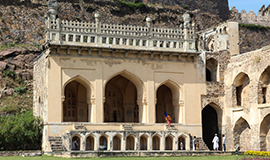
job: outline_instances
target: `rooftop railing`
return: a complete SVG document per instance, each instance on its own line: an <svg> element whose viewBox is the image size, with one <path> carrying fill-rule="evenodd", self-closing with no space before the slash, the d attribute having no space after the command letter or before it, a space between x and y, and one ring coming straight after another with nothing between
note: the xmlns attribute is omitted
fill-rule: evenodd
<svg viewBox="0 0 270 160"><path fill-rule="evenodd" d="M158 50L171 50L187 52L195 52L195 33L194 24L190 24L190 20L183 25L176 29L172 29L152 27L152 19L148 17L146 20L147 26L116 25L118 24L104 24L100 23L100 15L96 12L95 17L96 23L84 22L70 21L47 17L46 24L46 41L55 44L77 45L88 46L104 47L113 48L130 48L135 49Z"/></svg>

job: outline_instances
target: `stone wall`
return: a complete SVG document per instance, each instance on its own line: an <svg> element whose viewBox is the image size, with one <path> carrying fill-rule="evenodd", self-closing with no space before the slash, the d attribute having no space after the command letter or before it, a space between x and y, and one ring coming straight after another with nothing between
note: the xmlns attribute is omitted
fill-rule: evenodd
<svg viewBox="0 0 270 160"><path fill-rule="evenodd" d="M0 151L0 157L15 156L42 156L42 152L40 151Z"/></svg>
<svg viewBox="0 0 270 160"><path fill-rule="evenodd" d="M236 7L232 7L231 12L234 19L241 23L248 24L253 24L265 26L270 26L270 4L266 9L264 4L260 9L257 16L256 15L251 9L248 13L244 10L241 11L241 13L238 13L238 9L237 11Z"/></svg>
<svg viewBox="0 0 270 160"><path fill-rule="evenodd" d="M224 111L225 123L223 128L223 132L227 135L227 139L228 149L233 149L235 144L239 142L243 150L245 149L260 150L260 128L262 120L269 114L269 105L266 103L262 109L258 103L258 99L259 93L258 86L260 78L262 74L270 65L269 61L270 53L270 46L266 46L258 50L232 57L225 73L225 105L226 107ZM244 103L237 106L236 97L236 88L241 82L244 86L246 82L247 88L245 87L242 92L242 99ZM261 112L263 108L264 112Z"/></svg>

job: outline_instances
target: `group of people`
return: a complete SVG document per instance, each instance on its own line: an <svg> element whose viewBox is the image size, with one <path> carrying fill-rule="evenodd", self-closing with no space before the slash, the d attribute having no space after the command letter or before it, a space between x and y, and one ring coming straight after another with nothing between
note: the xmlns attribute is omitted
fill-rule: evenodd
<svg viewBox="0 0 270 160"><path fill-rule="evenodd" d="M216 133L212 141L213 145L213 149L214 151L218 151L219 149L219 139L217 135ZM194 151L199 148L199 140L198 142L195 135L194 138L192 142L193 146L193 149ZM223 150L225 153L226 149L226 138L224 134L221 136L223 136L222 139L223 149L225 150Z"/></svg>

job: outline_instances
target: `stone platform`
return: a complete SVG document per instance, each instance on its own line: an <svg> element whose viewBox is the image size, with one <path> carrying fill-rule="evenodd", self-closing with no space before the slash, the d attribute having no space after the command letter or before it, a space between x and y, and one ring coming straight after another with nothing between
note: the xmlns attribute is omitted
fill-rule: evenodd
<svg viewBox="0 0 270 160"><path fill-rule="evenodd" d="M44 154L48 155L52 155L58 157L76 158L87 157L152 157L159 156L157 157L163 156L167 157L172 156L172 157L185 156L220 156L231 155L235 155L235 152L233 151L224 152L220 151L80 151L62 152L58 151L60 152L49 152ZM242 155L245 153L243 152L239 152L238 155Z"/></svg>

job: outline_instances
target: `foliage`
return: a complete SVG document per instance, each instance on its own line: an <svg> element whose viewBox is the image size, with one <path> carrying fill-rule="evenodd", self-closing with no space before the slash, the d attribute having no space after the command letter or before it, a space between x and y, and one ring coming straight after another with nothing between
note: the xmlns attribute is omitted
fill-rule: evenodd
<svg viewBox="0 0 270 160"><path fill-rule="evenodd" d="M270 152L262 151L249 151L249 150L245 152L244 155L248 155L257 156L265 156L269 157L270 156Z"/></svg>
<svg viewBox="0 0 270 160"><path fill-rule="evenodd" d="M4 76L8 76L14 78L16 78L16 73L10 70L3 70L3 74Z"/></svg>
<svg viewBox="0 0 270 160"><path fill-rule="evenodd" d="M1 146L0 150L32 150L41 149L42 132L43 128L42 121L41 119L33 116L33 111L31 110L19 114L7 116L8 117L0 117L0 146Z"/></svg>
<svg viewBox="0 0 270 160"><path fill-rule="evenodd" d="M184 4L182 5L183 9L187 9L188 11L189 7L187 4Z"/></svg>
<svg viewBox="0 0 270 160"><path fill-rule="evenodd" d="M14 88L14 92L15 92L20 95L21 95L26 92L26 88L21 86Z"/></svg>
<svg viewBox="0 0 270 160"><path fill-rule="evenodd" d="M239 23L239 26L245 28L256 30L263 30L270 29L270 27L267 27L259 25L251 24L247 24Z"/></svg>
<svg viewBox="0 0 270 160"><path fill-rule="evenodd" d="M10 43L8 44L1 44L0 47L0 51L2 51L12 47L22 47L28 49L28 47L37 47L35 48L39 49L39 44L20 44L14 43ZM17 41L21 39L20 38L16 38L18 39L15 41L19 42Z"/></svg>
<svg viewBox="0 0 270 160"><path fill-rule="evenodd" d="M146 5L145 4L141 2L142 3L137 3L136 4L137 0L135 0L132 2L127 2L123 0L115 0L113 1L117 1L123 6L127 6L132 9L137 9L142 7Z"/></svg>

